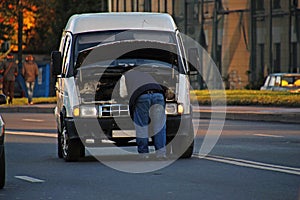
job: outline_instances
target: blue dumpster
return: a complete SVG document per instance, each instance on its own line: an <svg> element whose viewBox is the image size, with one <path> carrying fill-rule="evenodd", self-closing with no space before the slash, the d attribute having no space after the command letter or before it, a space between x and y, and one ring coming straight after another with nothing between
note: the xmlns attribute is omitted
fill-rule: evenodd
<svg viewBox="0 0 300 200"><path fill-rule="evenodd" d="M50 83L50 64L45 64L43 65L38 65L39 73L39 74L36 80L35 85L33 96L34 97L49 97Z"/></svg>
<svg viewBox="0 0 300 200"><path fill-rule="evenodd" d="M49 97L50 89L50 64L39 64L38 67L39 73L37 78L35 82L35 86L34 90L33 97ZM23 69L19 69L19 73L17 77L16 76L15 87L15 97L28 97L27 91L24 79L22 75L21 74L21 70Z"/></svg>

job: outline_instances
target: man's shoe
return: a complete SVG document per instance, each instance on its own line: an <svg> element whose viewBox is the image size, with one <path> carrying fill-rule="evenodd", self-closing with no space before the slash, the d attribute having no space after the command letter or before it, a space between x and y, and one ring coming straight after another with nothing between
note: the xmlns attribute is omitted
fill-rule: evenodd
<svg viewBox="0 0 300 200"><path fill-rule="evenodd" d="M141 153L143 154L139 154L139 158L143 160L145 160L149 159L149 155L146 153Z"/></svg>
<svg viewBox="0 0 300 200"><path fill-rule="evenodd" d="M164 161L168 160L167 156L165 155L156 155L156 160L160 161Z"/></svg>

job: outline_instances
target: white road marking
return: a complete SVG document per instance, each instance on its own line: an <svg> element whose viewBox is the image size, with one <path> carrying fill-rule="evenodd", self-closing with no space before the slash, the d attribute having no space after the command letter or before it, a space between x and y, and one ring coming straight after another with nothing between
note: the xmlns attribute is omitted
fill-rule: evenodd
<svg viewBox="0 0 300 200"><path fill-rule="evenodd" d="M22 121L35 122L44 122L44 120L36 119L22 119Z"/></svg>
<svg viewBox="0 0 300 200"><path fill-rule="evenodd" d="M26 181L33 183L41 183L46 181L39 179L27 176L15 176L15 178Z"/></svg>
<svg viewBox="0 0 300 200"><path fill-rule="evenodd" d="M15 131L5 131L5 134L17 135L30 136L45 137L57 138L57 134L45 133L39 133L31 132Z"/></svg>
<svg viewBox="0 0 300 200"><path fill-rule="evenodd" d="M272 171L280 172L289 174L298 175L300 176L300 168L288 167L286 166L276 165L265 163L252 161L227 157L218 156L208 155L209 156L194 155L194 157L219 162L230 164L238 166L253 168L265 170Z"/></svg>
<svg viewBox="0 0 300 200"><path fill-rule="evenodd" d="M255 136L268 137L281 138L285 137L283 136L278 135L264 134L252 134Z"/></svg>

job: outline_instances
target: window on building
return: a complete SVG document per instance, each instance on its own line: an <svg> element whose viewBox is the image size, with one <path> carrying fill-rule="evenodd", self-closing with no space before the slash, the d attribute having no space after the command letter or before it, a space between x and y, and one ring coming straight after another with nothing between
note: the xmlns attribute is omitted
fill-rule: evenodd
<svg viewBox="0 0 300 200"><path fill-rule="evenodd" d="M258 53L259 59L259 63L260 75L263 77L265 74L265 70L264 66L265 68L264 55L265 57L264 53L265 47L264 49L264 44L259 44L258 51L259 51Z"/></svg>
<svg viewBox="0 0 300 200"><path fill-rule="evenodd" d="M144 3L144 11L147 12L151 12L151 6L152 8L151 4L151 0L145 0Z"/></svg>
<svg viewBox="0 0 300 200"><path fill-rule="evenodd" d="M275 50L274 65L274 73L277 73L281 71L281 67L280 65L281 61L280 57L281 59L281 52L280 54L281 50L281 46L280 43L276 43L275 46Z"/></svg>
<svg viewBox="0 0 300 200"><path fill-rule="evenodd" d="M131 0L131 10L132 12L136 11L135 8L136 8L135 3L137 3L133 0Z"/></svg>
<svg viewBox="0 0 300 200"><path fill-rule="evenodd" d="M299 8L298 7L300 0L293 0L293 5L295 8Z"/></svg>
<svg viewBox="0 0 300 200"><path fill-rule="evenodd" d="M264 9L264 0L256 0L255 3L255 9L258 11L263 11Z"/></svg>
<svg viewBox="0 0 300 200"><path fill-rule="evenodd" d="M222 45L218 45L217 48L217 59L216 63L218 68L219 68L221 75L222 73L222 69L221 71L222 67Z"/></svg>
<svg viewBox="0 0 300 200"><path fill-rule="evenodd" d="M280 9L281 8L280 1L281 0L273 0L273 9Z"/></svg>
<svg viewBox="0 0 300 200"><path fill-rule="evenodd" d="M184 29L186 34L190 35L194 34L195 29L194 25L195 27L194 20L194 5L195 7L194 3L190 2L185 2L184 7L185 5L185 23L184 21L185 25L185 29Z"/></svg>
<svg viewBox="0 0 300 200"><path fill-rule="evenodd" d="M292 55L291 62L292 60L291 66L292 64L291 68L292 66L292 71L293 73L297 73L299 72L298 69L297 56L298 58L297 54L298 56L297 52L298 54L297 47L297 43L295 42L293 43L292 44Z"/></svg>
<svg viewBox="0 0 300 200"><path fill-rule="evenodd" d="M126 12L127 10L127 6L126 1L124 1L123 6L123 11Z"/></svg>

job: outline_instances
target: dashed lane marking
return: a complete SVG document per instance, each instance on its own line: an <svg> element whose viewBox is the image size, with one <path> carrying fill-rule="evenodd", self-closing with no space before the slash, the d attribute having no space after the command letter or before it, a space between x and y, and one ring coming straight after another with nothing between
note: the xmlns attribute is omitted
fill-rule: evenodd
<svg viewBox="0 0 300 200"><path fill-rule="evenodd" d="M28 136L44 137L46 137L57 138L57 134L45 133L39 133L31 132L15 131L5 131L5 134L17 135Z"/></svg>
<svg viewBox="0 0 300 200"><path fill-rule="evenodd" d="M283 136L278 135L264 134L252 134L255 136L268 137L281 138L285 137Z"/></svg>
<svg viewBox="0 0 300 200"><path fill-rule="evenodd" d="M22 119L22 121L35 122L44 122L44 120L36 119Z"/></svg>
<svg viewBox="0 0 300 200"><path fill-rule="evenodd" d="M285 166L271 164L259 162L251 161L242 159L238 159L227 157L218 156L210 155L205 156L199 155L193 155L193 157L204 159L212 161L220 162L238 166L253 168L264 170L279 172L296 175L300 176L300 168L289 167Z"/></svg>
<svg viewBox="0 0 300 200"><path fill-rule="evenodd" d="M41 183L46 181L39 179L27 176L15 176L15 178L29 182L34 183Z"/></svg>

